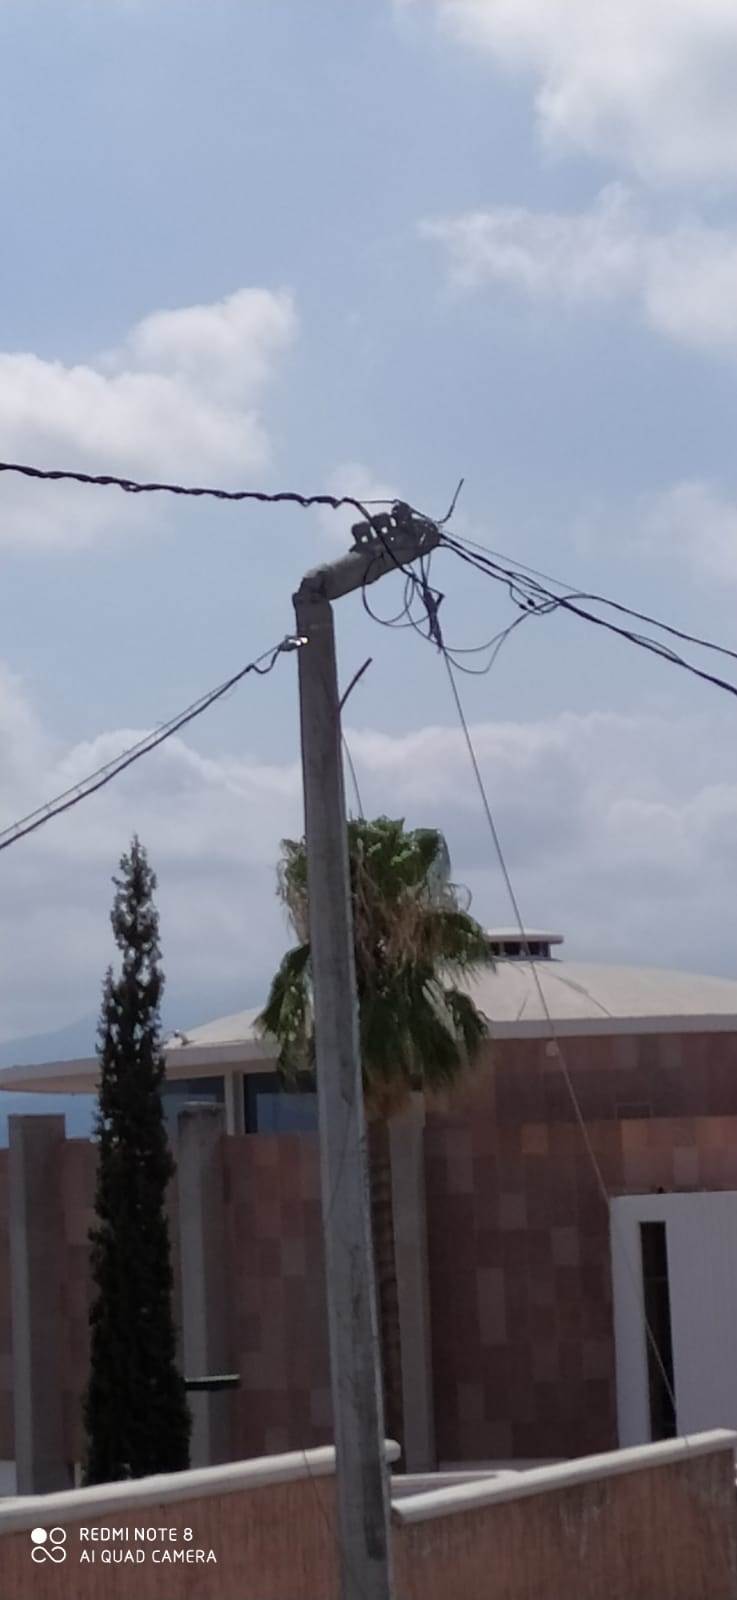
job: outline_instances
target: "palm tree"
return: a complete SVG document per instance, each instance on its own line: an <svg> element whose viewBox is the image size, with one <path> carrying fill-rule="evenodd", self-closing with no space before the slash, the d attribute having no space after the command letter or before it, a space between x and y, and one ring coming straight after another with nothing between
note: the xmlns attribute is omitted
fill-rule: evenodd
<svg viewBox="0 0 737 1600"><path fill-rule="evenodd" d="M347 823L363 1080L369 1136L372 1218L387 1425L393 1437L402 1438L402 1392L397 1285L394 1251L389 1122L417 1090L436 1092L450 1087L475 1056L487 1030L486 1021L462 985L477 969L494 965L488 938L462 904L462 894L450 879L450 858L444 837L436 829L406 829L403 821L380 817L372 821L361 818ZM272 982L267 1003L258 1021L261 1029L278 1040L280 1070L284 1081L296 1089L314 1087L314 1034L310 966L306 846L304 840L282 840L277 889L299 943L286 953Z"/></svg>

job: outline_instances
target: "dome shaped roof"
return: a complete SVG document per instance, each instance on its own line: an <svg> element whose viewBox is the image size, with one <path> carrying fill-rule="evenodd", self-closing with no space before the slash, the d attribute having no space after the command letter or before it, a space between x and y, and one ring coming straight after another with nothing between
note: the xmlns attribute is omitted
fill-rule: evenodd
<svg viewBox="0 0 737 1600"><path fill-rule="evenodd" d="M548 1012L558 1033L672 1032L677 1031L737 1031L737 980L697 975L657 968L583 963L545 959L532 962L519 958L497 961L496 967L481 974L467 984L468 991L486 1017L493 1037L520 1037L546 1034Z"/></svg>
<svg viewBox="0 0 737 1600"><path fill-rule="evenodd" d="M541 930L489 929L489 938L497 963L466 982L464 986L486 1018L491 1038L547 1038L551 1033L550 1017L556 1036L695 1032L737 1032L737 980L655 968L572 962L551 957L550 947L562 943L562 936ZM248 1009L172 1035L166 1041L167 1078L176 1080L234 1070L258 1073L276 1060L276 1042L262 1037L255 1026L258 1009ZM45 1092L94 1092L99 1069L95 1058L0 1068L0 1089ZM540 953L530 962L527 950L536 946Z"/></svg>

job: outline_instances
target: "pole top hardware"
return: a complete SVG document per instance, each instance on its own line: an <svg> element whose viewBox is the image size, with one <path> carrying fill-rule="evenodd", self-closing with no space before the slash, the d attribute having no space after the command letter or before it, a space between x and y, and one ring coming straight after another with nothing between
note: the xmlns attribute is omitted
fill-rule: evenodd
<svg viewBox="0 0 737 1600"><path fill-rule="evenodd" d="M330 563L306 573L294 598L298 611L300 634L308 632L302 607L328 603L376 581L385 574L400 569L425 556L441 543L442 535L438 525L415 512L402 502L398 502L389 514L385 513L353 527L354 545L345 555Z"/></svg>
<svg viewBox="0 0 737 1600"><path fill-rule="evenodd" d="M378 544L391 546L397 535L406 535L410 530L420 535L424 527L435 527L428 520L412 510L410 506L403 502L398 502L393 505L391 512L378 513L368 520L357 523L352 528L354 551L363 551Z"/></svg>

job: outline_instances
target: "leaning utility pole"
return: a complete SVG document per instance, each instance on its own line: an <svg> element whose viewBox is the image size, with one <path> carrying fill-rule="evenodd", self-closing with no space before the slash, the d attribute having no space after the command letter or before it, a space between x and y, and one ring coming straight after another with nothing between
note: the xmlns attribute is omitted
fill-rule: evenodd
<svg viewBox="0 0 737 1600"><path fill-rule="evenodd" d="M314 1002L322 1199L337 1486L337 1506L342 1600L392 1600L388 1486L370 1211L340 721L332 601L435 549L441 537L437 527L398 504L392 514L356 526L354 550L336 562L307 573L294 597L298 633L305 642L298 655L311 962Z"/></svg>

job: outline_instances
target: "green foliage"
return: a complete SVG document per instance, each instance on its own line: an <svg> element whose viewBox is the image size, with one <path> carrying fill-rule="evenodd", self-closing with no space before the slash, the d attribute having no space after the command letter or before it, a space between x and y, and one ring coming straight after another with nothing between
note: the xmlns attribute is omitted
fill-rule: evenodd
<svg viewBox="0 0 737 1600"><path fill-rule="evenodd" d="M348 823L348 837L364 1085L369 1112L382 1116L397 1108L414 1088L439 1089L450 1085L474 1056L487 1030L485 1020L460 984L481 967L494 965L484 930L461 907L459 890L451 883L448 850L442 834L432 829L406 830L403 821L381 817L374 820L358 819ZM286 954L274 978L259 1025L279 1040L281 1072L294 1083L304 1082L314 1071L313 1017L309 958L306 841L284 840L278 872L278 889L300 943Z"/></svg>
<svg viewBox="0 0 737 1600"><path fill-rule="evenodd" d="M110 921L122 958L119 978L110 969L105 977L98 1041L101 1076L96 1127L99 1153L94 1226L90 1235L94 1298L90 1313L91 1363L84 1413L87 1438L86 1482L90 1484L183 1469L189 1465L190 1420L183 1379L178 1369L172 1306L173 1277L168 1223L165 1206L167 1188L175 1170L166 1134L161 1097L164 1069L159 1016L162 982L157 913L153 899L156 880L137 837L123 857Z"/></svg>

